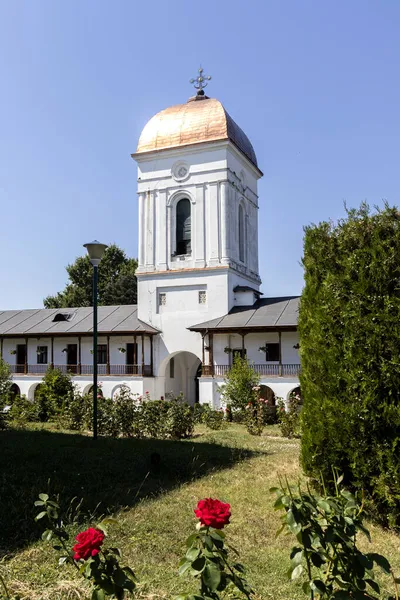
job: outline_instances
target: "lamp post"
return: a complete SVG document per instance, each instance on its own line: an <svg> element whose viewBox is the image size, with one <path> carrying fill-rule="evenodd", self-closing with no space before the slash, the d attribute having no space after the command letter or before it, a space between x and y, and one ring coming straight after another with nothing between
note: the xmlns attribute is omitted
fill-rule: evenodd
<svg viewBox="0 0 400 600"><path fill-rule="evenodd" d="M93 267L93 439L97 440L97 401L98 385L97 381L98 375L98 358L97 354L98 340L97 324L98 282L98 267L107 245L101 243L96 240L90 243L84 244L84 246L87 250L90 261Z"/></svg>

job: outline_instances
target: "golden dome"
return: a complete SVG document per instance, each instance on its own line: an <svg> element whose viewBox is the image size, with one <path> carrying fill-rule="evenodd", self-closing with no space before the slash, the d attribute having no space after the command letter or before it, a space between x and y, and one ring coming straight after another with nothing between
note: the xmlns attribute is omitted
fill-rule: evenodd
<svg viewBox="0 0 400 600"><path fill-rule="evenodd" d="M197 95L184 104L172 106L158 113L148 121L141 134L138 144L136 154L140 154L155 151L214 141L229 140L257 167L257 159L251 143L246 135L230 116L218 100Z"/></svg>

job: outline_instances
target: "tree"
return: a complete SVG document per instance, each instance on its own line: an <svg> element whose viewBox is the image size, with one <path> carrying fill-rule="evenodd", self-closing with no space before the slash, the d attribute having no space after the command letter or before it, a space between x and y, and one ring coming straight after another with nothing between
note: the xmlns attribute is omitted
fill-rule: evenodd
<svg viewBox="0 0 400 600"><path fill-rule="evenodd" d="M254 392L253 387L258 386L259 382L259 376L254 370L247 359L236 355L232 366L225 377L225 382L222 387L222 395L225 401L231 405L233 409L244 410L248 404L254 400Z"/></svg>
<svg viewBox="0 0 400 600"><path fill-rule="evenodd" d="M0 408L3 408L6 403L8 399L12 383L12 378L10 366L0 357Z"/></svg>
<svg viewBox="0 0 400 600"><path fill-rule="evenodd" d="M137 266L137 261L132 258L128 258L122 249L113 244L106 249L99 268L98 296L100 305L137 304L137 282L135 273ZM92 286L93 268L87 255L77 258L73 264L68 265L66 269L69 277L69 281L64 290L53 296L49 296L44 299L44 308L58 308L92 306Z"/></svg>
<svg viewBox="0 0 400 600"><path fill-rule="evenodd" d="M317 478L322 475L327 483L332 480L332 466L344 474L345 485L354 490L363 490L368 508L384 523L400 527L400 215L397 208L385 207L372 213L364 203L359 210L348 211L347 217L336 224L326 222L305 228L304 258L305 284L300 305L299 329L302 370L300 378L304 405L302 413L302 462L307 474Z"/></svg>
<svg viewBox="0 0 400 600"><path fill-rule="evenodd" d="M49 367L42 381L39 385L35 394L35 402L37 406L37 410L38 416L41 421L46 421L53 418L73 399L75 387L69 374L62 373L59 369L55 368Z"/></svg>

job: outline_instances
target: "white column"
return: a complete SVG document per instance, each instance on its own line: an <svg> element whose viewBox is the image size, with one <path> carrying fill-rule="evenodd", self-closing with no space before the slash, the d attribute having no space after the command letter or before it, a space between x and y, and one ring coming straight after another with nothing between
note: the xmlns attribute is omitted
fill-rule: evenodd
<svg viewBox="0 0 400 600"><path fill-rule="evenodd" d="M154 204L154 192L148 191L146 195L145 206L145 262L146 266L152 269L154 264L154 254L153 237L154 225L153 218L154 212L153 208Z"/></svg>
<svg viewBox="0 0 400 600"><path fill-rule="evenodd" d="M196 267L200 268L205 266L205 235L204 212L204 184L196 185L195 194L195 203L192 207L192 211L196 213L195 228L196 226L195 237L195 242L193 245L193 255Z"/></svg>
<svg viewBox="0 0 400 600"><path fill-rule="evenodd" d="M138 257L139 267L144 266L144 208L145 193L139 193L138 198Z"/></svg>
<svg viewBox="0 0 400 600"><path fill-rule="evenodd" d="M167 215L166 200L167 202L166 190L159 190L156 206L156 230L155 234L156 240L156 270L166 270L167 266L166 252L167 240Z"/></svg>
<svg viewBox="0 0 400 600"><path fill-rule="evenodd" d="M229 211L227 210L228 192L228 181L224 181L220 183L220 227L221 249L221 253L220 255L222 259L226 259L228 256L228 242L229 228L227 220L228 220Z"/></svg>
<svg viewBox="0 0 400 600"><path fill-rule="evenodd" d="M211 266L219 264L219 220L218 183L209 183L207 191L207 221L208 225L207 230L207 245L208 253L207 260L209 265Z"/></svg>

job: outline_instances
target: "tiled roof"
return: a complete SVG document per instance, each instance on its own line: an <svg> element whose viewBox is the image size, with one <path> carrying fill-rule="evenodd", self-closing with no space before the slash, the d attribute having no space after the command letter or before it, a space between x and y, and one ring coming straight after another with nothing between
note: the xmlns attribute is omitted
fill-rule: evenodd
<svg viewBox="0 0 400 600"><path fill-rule="evenodd" d="M298 319L299 296L292 296L290 297L268 298L260 299L251 306L236 306L227 314L212 320L192 326L189 329L193 331L203 331L207 329L212 330L263 329L296 328Z"/></svg>
<svg viewBox="0 0 400 600"><path fill-rule="evenodd" d="M93 312L92 307L83 307L79 308L47 309L14 310L0 311L0 336L24 335L28 336L33 335L88 334L92 332ZM122 305L118 306L98 306L98 330L100 334L111 333L141 333L156 334L160 331L137 318L137 305ZM54 322L54 317L59 313L71 315L68 320Z"/></svg>

